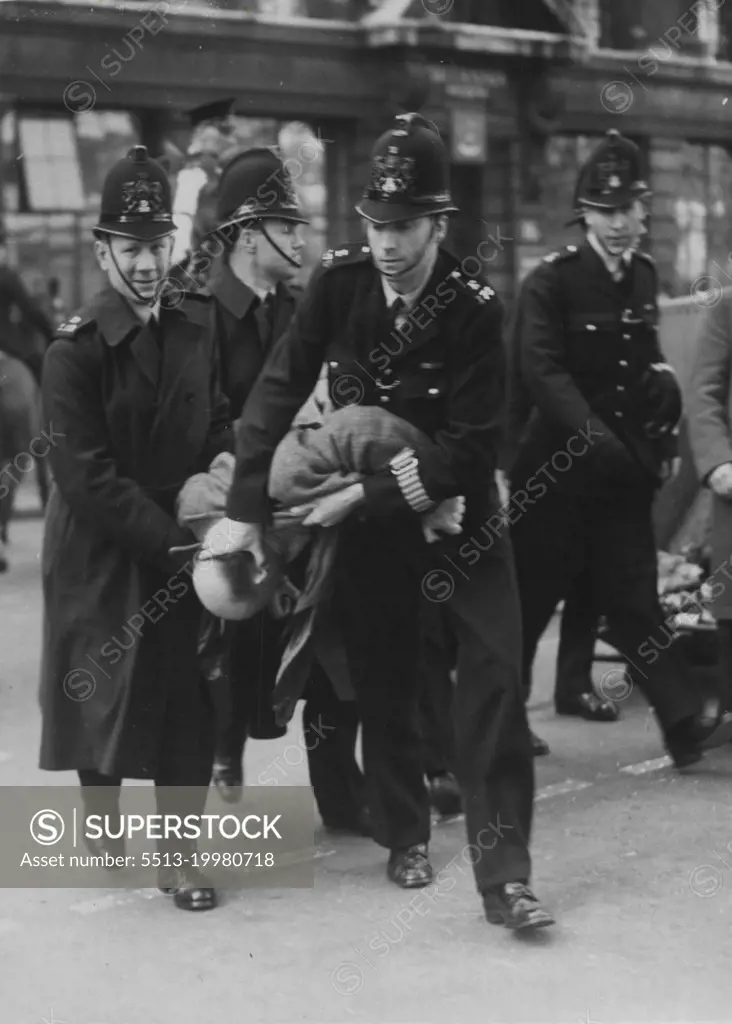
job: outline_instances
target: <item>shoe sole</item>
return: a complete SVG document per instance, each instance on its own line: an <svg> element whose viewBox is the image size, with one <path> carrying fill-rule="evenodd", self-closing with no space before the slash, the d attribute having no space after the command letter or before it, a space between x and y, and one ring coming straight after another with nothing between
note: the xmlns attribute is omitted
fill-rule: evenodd
<svg viewBox="0 0 732 1024"><path fill-rule="evenodd" d="M390 875L387 875L388 879L394 884L403 889L422 888L426 887L431 884L433 880L433 876L431 876L427 879L405 880L400 880Z"/></svg>
<svg viewBox="0 0 732 1024"><path fill-rule="evenodd" d="M520 931L530 929L536 929L555 925L555 921L546 911L541 911L518 922L507 916L501 913L491 914L486 914L487 921L494 925L504 926L510 930Z"/></svg>

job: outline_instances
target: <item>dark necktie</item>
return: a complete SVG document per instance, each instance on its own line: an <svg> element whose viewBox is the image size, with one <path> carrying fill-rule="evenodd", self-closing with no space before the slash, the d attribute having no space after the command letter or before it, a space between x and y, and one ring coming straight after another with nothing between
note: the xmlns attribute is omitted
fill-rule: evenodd
<svg viewBox="0 0 732 1024"><path fill-rule="evenodd" d="M269 292L256 310L256 315L261 342L264 349L268 350L271 344L274 324L274 294Z"/></svg>
<svg viewBox="0 0 732 1024"><path fill-rule="evenodd" d="M397 329L397 322L399 317L404 314L406 307L404 300L400 297L398 297L389 308L389 317L392 330Z"/></svg>

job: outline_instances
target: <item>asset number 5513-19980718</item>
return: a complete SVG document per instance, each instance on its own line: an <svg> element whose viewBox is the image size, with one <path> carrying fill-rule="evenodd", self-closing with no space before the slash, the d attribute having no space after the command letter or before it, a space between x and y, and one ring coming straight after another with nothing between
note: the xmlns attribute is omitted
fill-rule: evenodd
<svg viewBox="0 0 732 1024"><path fill-rule="evenodd" d="M271 851L266 853L256 852L227 851L222 852L194 852L185 857L178 853L142 853L142 867L174 867L186 864L197 868L214 867L231 867L235 868L248 867L273 867L275 863L274 855Z"/></svg>

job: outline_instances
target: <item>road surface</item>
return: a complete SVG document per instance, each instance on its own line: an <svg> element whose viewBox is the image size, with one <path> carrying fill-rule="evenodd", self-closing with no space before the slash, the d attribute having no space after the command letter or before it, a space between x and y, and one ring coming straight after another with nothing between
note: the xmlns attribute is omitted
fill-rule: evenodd
<svg viewBox="0 0 732 1024"><path fill-rule="evenodd" d="M386 882L384 852L365 839L317 837L318 857L314 890L223 892L221 907L209 914L184 914L154 890L2 890L0 913L0 1018L4 1024L235 1024L370 1022L374 1024L421 1024L425 1022L651 1022L732 1020L732 808L732 746L712 752L697 773L682 777L655 761L662 753L654 722L634 693L624 703L621 722L605 726L555 718L550 702L556 639L553 631L543 640L531 713L532 725L549 741L554 754L537 762L539 794L534 838L535 888L557 917L559 926L527 941L485 923L463 856L465 840L461 819L436 825L431 849L441 883L419 894L404 892ZM0 579L0 784L7 786L75 783L72 775L46 775L37 768L39 725L36 694L41 626L39 560L41 521L25 518L12 524L11 571ZM276 773L286 785L308 786L302 736L295 728L285 740L252 743L245 764L249 780Z"/></svg>

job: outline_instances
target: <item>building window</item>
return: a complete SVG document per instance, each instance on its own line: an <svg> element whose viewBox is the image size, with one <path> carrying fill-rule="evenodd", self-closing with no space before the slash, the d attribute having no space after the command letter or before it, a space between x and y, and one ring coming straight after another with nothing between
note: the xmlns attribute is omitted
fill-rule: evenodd
<svg viewBox="0 0 732 1024"><path fill-rule="evenodd" d="M79 157L72 118L42 118L20 116L18 120L18 136L19 158L22 162L26 206L31 211L79 211L84 209L85 202Z"/></svg>

